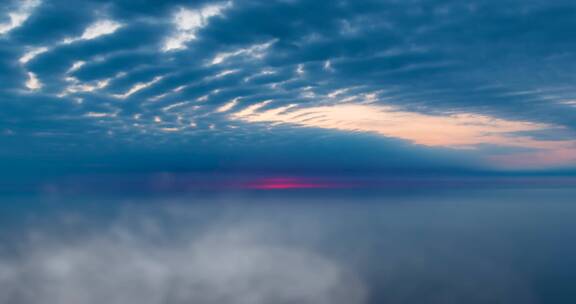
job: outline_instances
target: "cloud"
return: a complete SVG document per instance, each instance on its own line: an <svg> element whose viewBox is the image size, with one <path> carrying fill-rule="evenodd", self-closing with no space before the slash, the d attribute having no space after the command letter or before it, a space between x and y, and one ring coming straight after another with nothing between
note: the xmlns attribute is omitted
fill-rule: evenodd
<svg viewBox="0 0 576 304"><path fill-rule="evenodd" d="M82 40L90 40L98 38L102 36L108 35L112 34L122 27L122 24L111 20L99 20L92 24L87 27L84 31L79 37L71 38L66 38L63 43L67 44Z"/></svg>
<svg viewBox="0 0 576 304"><path fill-rule="evenodd" d="M475 147L458 151L480 161L494 161L494 148L501 154L553 152L566 168L575 164L569 157L560 157L573 149L568 139L544 142L535 137L533 130L552 138L576 130L576 111L571 69L576 68L570 50L576 47L576 41L564 29L574 27L576 7L570 2L513 1L508 5L495 1L464 3L448 0L403 3L395 1L312 1L236 2L169 0L150 8L124 1L90 0L80 9L72 9L69 0L52 0L36 6L27 20L2 37L0 45L0 93L5 117L19 115L21 124L41 128L36 122L40 119L48 125L66 125L70 127L55 133L69 134L67 141L81 142L85 130L99 130L100 142L117 141L154 145L169 129L173 145L199 135L208 141L220 136L229 136L232 141L269 144L281 139L272 134L283 128L294 128L291 132L304 132L297 125L355 134L362 130L412 143L414 149L426 153L428 147ZM22 98L61 100L60 105L48 104L37 109L23 109L17 102ZM305 123L289 115L295 111L314 111L328 120L322 122L313 119ZM359 126L360 116L374 122L380 114L388 116L395 127L376 122L374 126ZM359 105L338 127L328 125L338 119L345 104ZM97 124L85 114L90 113L118 113L115 117ZM297 106L264 122L262 113L292 105ZM263 101L269 101L260 114L247 119L247 114ZM20 11L19 6L10 6L3 14ZM0 128L14 129L14 122L5 122Z"/></svg>
<svg viewBox="0 0 576 304"><path fill-rule="evenodd" d="M39 47L31 50L24 54L19 60L19 61L21 64L25 64L36 57L37 56L49 50L48 49L47 47Z"/></svg>
<svg viewBox="0 0 576 304"><path fill-rule="evenodd" d="M25 84L26 87L30 90L37 90L41 89L43 85L42 84L35 74L31 72L28 72L28 79Z"/></svg>
<svg viewBox="0 0 576 304"><path fill-rule="evenodd" d="M365 304L365 290L359 279L337 262L321 255L307 248L280 242L273 231L254 223L217 224L213 222L206 227L197 227L190 225L179 227L188 231L187 237L162 244L158 243L157 232L167 227L159 226L161 218L144 218L137 216L117 221L110 230L100 228L91 235L70 239L60 236L33 231L33 236L20 257L13 259L0 259L0 302L19 304L35 304L40 297L45 304L69 303L86 304L106 302L112 304L131 303L154 304L183 303L225 303L256 304L293 302L315 304ZM63 226L80 219L70 214L63 217Z"/></svg>
<svg viewBox="0 0 576 304"><path fill-rule="evenodd" d="M531 261L539 258L538 254L522 254L521 249L536 242L516 237L530 227L534 228L534 221L517 219L517 208L511 208L495 218L494 208L501 210L501 201L462 203L461 196L431 204L429 195L421 200L414 196L400 204L378 204L372 198L336 195L328 202L306 203L271 195L264 197L213 197L206 201L201 198L162 199L95 201L78 198L65 202L59 199L57 192L52 192L51 205L42 210L12 210L11 234L4 234L0 255L0 303L33 304L41 297L45 304L141 303L146 304L202 303L228 303L257 304L272 303L341 304L388 303L507 303L519 300L523 303L538 303L538 289L525 269L532 269ZM156 177L156 183L161 184L173 181L168 174ZM541 240L558 231L553 228L536 240ZM559 214L567 209L561 207L544 214ZM525 200L529 194L514 197ZM494 221L489 228L484 224L490 220ZM564 224L569 218L560 217Z"/></svg>
<svg viewBox="0 0 576 304"><path fill-rule="evenodd" d="M151 86L160 81L163 77L162 76L158 76L148 82L142 83L138 83L136 84L127 91L125 93L119 94L114 95L114 96L119 98L124 99L141 90Z"/></svg>
<svg viewBox="0 0 576 304"><path fill-rule="evenodd" d="M33 12L35 8L41 4L41 0L23 0L18 2L18 5L15 10L8 13L8 21L0 23L0 36L8 33L14 29L22 25L30 16Z"/></svg>
<svg viewBox="0 0 576 304"><path fill-rule="evenodd" d="M165 51L177 50L186 48L186 43L197 38L196 35L198 30L207 25L209 21L209 19L215 16L221 15L224 10L231 6L231 1L223 4L211 4L196 10L193 10L182 8L173 16L173 22L175 25L176 31L171 37L167 38L162 49Z"/></svg>
<svg viewBox="0 0 576 304"><path fill-rule="evenodd" d="M258 59L264 57L266 50L275 42L274 40L269 42L258 44L230 52L220 53L218 54L212 59L211 64L220 64L230 58L238 56L247 56Z"/></svg>
<svg viewBox="0 0 576 304"><path fill-rule="evenodd" d="M267 110L259 110L271 102L267 101L253 105L230 115L234 119L242 120L254 123L280 123L319 128L331 129L355 132L373 132L387 137L404 139L415 144L434 147L461 148L467 149L487 145L503 146L542 150L529 159L534 167L543 166L553 162L560 163L575 161L573 156L576 151L576 141L572 140L561 141L539 140L524 136L517 136L515 132L551 129L549 125L526 122L505 120L487 116L475 114L429 115L399 110L392 107L356 104L341 104L317 107L297 108L295 104ZM339 90L327 94L332 99L344 91ZM519 159L517 164L530 162L525 159L522 163ZM541 154L548 156L545 158L537 156Z"/></svg>
<svg viewBox="0 0 576 304"><path fill-rule="evenodd" d="M217 109L217 112L226 112L230 110L235 107L238 103L238 98L233 99L235 100L230 101L230 102L225 104Z"/></svg>

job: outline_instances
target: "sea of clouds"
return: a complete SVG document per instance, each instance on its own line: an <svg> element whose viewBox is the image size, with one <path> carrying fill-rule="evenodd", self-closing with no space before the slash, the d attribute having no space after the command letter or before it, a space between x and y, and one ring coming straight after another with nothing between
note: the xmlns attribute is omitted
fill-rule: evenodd
<svg viewBox="0 0 576 304"><path fill-rule="evenodd" d="M516 239L523 237L522 223L512 224L507 222L517 209L505 210L480 204L388 204L348 203L265 199L252 202L252 198L239 202L237 198L225 198L217 202L210 199L203 203L158 199L70 204L66 205L36 204L22 209L26 215L11 226L0 217L0 304L280 304L381 304L538 303L528 272L520 267L516 258L526 253L517 251Z"/></svg>
<svg viewBox="0 0 576 304"><path fill-rule="evenodd" d="M283 242L278 227L252 221L205 220L201 225L185 214L192 210L178 209L179 216L166 216L167 207L156 211L164 215L154 215L150 212L134 213L105 221L99 227L95 222L76 215L63 213L58 219L33 226L13 240L17 248L0 258L0 303L23 304L101 304L171 304L214 303L260 304L277 303L352 304L364 302L366 291L359 278L336 261L318 253L307 246Z"/></svg>

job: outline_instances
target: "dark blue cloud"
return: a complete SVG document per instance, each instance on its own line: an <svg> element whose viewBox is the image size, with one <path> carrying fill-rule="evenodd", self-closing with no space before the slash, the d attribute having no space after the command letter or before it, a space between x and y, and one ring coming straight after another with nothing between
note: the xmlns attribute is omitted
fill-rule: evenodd
<svg viewBox="0 0 576 304"><path fill-rule="evenodd" d="M510 133L516 138L569 145L576 131L576 92L573 88L576 39L576 5L570 1L479 1L423 0L401 1L157 1L90 0L79 3L66 0L45 0L30 10L26 20L0 35L0 141L11 147L4 152L2 163L35 161L42 164L45 154L62 160L73 155L82 163L98 162L105 168L107 163L120 167L137 155L148 161L135 163L132 167L144 166L159 170L181 167L194 171L204 167L221 170L300 170L304 172L335 170L385 171L391 167L452 168L445 161L445 155L464 154L460 167L477 168L486 156L500 154L484 145L468 151L442 147L428 147L400 139L367 136L354 132L333 137L334 130L314 130L271 122L249 123L230 116L260 103L263 111L291 105L307 108L354 103L440 117L457 114L486 116L494 119L542 124L546 127ZM88 28L105 19L120 25L116 30L82 39ZM1 18L20 9L19 1L0 9ZM39 47L45 50L24 63L22 56ZM386 153L399 150L415 156L394 158ZM180 48L166 50L167 41L177 41ZM93 150L98 147L108 151L100 155ZM34 76L40 83L29 83ZM568 160L563 167L575 165Z"/></svg>

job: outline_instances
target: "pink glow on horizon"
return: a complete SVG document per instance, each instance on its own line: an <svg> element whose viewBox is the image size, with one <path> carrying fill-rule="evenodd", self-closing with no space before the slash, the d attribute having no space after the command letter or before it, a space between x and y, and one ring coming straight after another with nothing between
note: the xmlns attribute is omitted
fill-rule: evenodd
<svg viewBox="0 0 576 304"><path fill-rule="evenodd" d="M266 178L249 183L245 187L249 189L268 190L297 189L316 189L339 188L343 188L350 187L350 185L346 184L330 182L321 182L309 179L303 178L296 178L291 177L287 178Z"/></svg>

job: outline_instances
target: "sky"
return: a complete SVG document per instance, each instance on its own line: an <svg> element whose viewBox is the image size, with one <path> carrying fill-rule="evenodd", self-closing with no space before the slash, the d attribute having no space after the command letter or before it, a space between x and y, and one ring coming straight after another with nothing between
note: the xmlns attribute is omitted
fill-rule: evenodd
<svg viewBox="0 0 576 304"><path fill-rule="evenodd" d="M293 174L408 174L482 172L576 172L576 163L576 59L576 5L573 1L517 0L454 1L448 0L361 0L195 1L93 0L79 1L63 0L2 0L0 7L0 160L3 176L50 174L61 172L289 172Z"/></svg>

